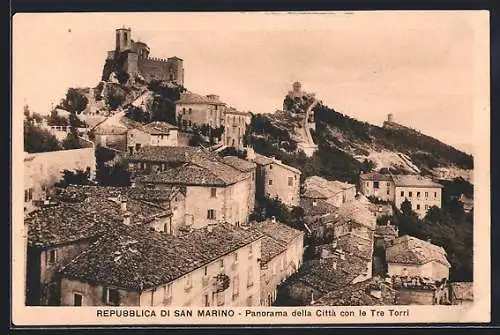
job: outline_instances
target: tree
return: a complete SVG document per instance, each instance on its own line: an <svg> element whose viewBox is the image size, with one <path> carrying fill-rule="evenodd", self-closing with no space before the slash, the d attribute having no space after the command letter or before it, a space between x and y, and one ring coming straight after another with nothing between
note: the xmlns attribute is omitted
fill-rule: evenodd
<svg viewBox="0 0 500 335"><path fill-rule="evenodd" d="M68 170L64 170L62 179L57 183L56 184L57 187L66 187L70 185L90 185L93 183L89 180L90 176L90 169L85 170L87 171L79 170L72 171Z"/></svg>
<svg viewBox="0 0 500 335"><path fill-rule="evenodd" d="M66 139L62 142L62 145L65 150L79 149L82 147L80 141L79 137L74 133L73 132L69 132L67 135Z"/></svg>
<svg viewBox="0 0 500 335"><path fill-rule="evenodd" d="M125 91L117 84L107 84L107 92L105 100L106 104L113 110L116 110L125 100Z"/></svg>
<svg viewBox="0 0 500 335"><path fill-rule="evenodd" d="M77 89L73 88L69 88L63 101L63 108L67 110L68 112L73 113L81 113L87 107L88 101L87 97L79 92Z"/></svg>
<svg viewBox="0 0 500 335"><path fill-rule="evenodd" d="M405 199L401 204L401 210L404 215L409 216L413 216L412 206L411 202L407 199Z"/></svg>
<svg viewBox="0 0 500 335"><path fill-rule="evenodd" d="M435 206L431 206L428 210L424 219L434 224L438 224L440 222L444 220L442 211L439 207Z"/></svg>
<svg viewBox="0 0 500 335"><path fill-rule="evenodd" d="M68 126L69 122L68 118L58 115L56 110L52 110L47 118L47 124L50 126Z"/></svg>
<svg viewBox="0 0 500 335"><path fill-rule="evenodd" d="M368 173L372 171L376 167L375 163L371 160L365 159L362 164L360 170L365 173Z"/></svg>
<svg viewBox="0 0 500 335"><path fill-rule="evenodd" d="M41 152L56 151L62 149L60 144L56 137L46 130L38 127L34 125L30 122L24 121L24 151L31 153Z"/></svg>
<svg viewBox="0 0 500 335"><path fill-rule="evenodd" d="M150 122L150 117L149 113L145 112L141 108L133 106L130 106L125 113L128 118L137 122L145 124Z"/></svg>

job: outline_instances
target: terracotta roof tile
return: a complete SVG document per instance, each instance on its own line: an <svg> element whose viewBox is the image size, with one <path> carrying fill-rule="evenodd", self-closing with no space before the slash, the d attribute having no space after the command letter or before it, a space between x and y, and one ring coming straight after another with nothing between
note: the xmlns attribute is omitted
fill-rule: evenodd
<svg viewBox="0 0 500 335"><path fill-rule="evenodd" d="M222 158L222 161L226 164L243 172L251 171L252 170L256 168L256 164L252 162L245 160L235 156L226 156Z"/></svg>
<svg viewBox="0 0 500 335"><path fill-rule="evenodd" d="M408 235L406 235L393 240L390 246L387 247L386 254L387 262L403 264L415 264L422 265L432 261L438 262L449 267L451 267L446 257L446 253L443 248L430 243Z"/></svg>

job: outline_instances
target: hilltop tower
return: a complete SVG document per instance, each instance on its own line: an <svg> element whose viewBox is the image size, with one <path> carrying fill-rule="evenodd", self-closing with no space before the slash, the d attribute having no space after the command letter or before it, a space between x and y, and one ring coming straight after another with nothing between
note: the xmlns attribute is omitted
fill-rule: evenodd
<svg viewBox="0 0 500 335"><path fill-rule="evenodd" d="M301 83L297 81L298 82L294 82L292 86L293 92L298 95L301 93Z"/></svg>
<svg viewBox="0 0 500 335"><path fill-rule="evenodd" d="M120 28L116 29L116 39L115 48L117 52L121 52L132 49L131 28L127 28L123 27L124 28Z"/></svg>
<svg viewBox="0 0 500 335"><path fill-rule="evenodd" d="M387 116L387 122L394 122L394 117L392 113L389 113Z"/></svg>

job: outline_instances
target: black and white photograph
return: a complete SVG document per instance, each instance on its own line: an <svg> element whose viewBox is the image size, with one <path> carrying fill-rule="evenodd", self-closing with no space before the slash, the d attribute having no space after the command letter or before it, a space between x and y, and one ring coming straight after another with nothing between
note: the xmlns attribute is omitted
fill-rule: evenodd
<svg viewBox="0 0 500 335"><path fill-rule="evenodd" d="M426 322L487 320L489 316L489 58L488 13L479 11L373 12L108 13L56 13L20 14L13 17L13 213L13 309L20 322L48 323L77 322L79 311L94 308L80 318L102 322L108 315L126 323L183 323L191 317L212 322L274 323L355 322Z"/></svg>

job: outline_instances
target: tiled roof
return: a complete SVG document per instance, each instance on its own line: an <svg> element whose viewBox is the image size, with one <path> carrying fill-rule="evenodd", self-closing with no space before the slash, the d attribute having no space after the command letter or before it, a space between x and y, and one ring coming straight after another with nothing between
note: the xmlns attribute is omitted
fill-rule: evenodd
<svg viewBox="0 0 500 335"><path fill-rule="evenodd" d="M393 179L396 187L410 187L408 186L417 187L443 188L443 185L439 184L428 178L418 175L393 175Z"/></svg>
<svg viewBox="0 0 500 335"><path fill-rule="evenodd" d="M227 186L246 179L248 176L241 172L221 162L202 159L203 160L192 159L199 164L189 163L185 163L184 165L154 174L141 175L136 177L135 181L139 183L167 184L170 185L195 185L218 186Z"/></svg>
<svg viewBox="0 0 500 335"><path fill-rule="evenodd" d="M315 200L311 198L301 198L300 203L300 207L304 208L305 216L316 216L330 214L336 212L338 208L335 206L321 199ZM312 203L315 202L315 205Z"/></svg>
<svg viewBox="0 0 500 335"><path fill-rule="evenodd" d="M140 129L150 134L155 135L169 134L170 130L174 130L179 128L171 124L166 122L155 121L144 125L140 128Z"/></svg>
<svg viewBox="0 0 500 335"><path fill-rule="evenodd" d="M193 92L183 92L185 93L181 93L180 100L176 100L176 104L215 104L219 105L224 104L223 102L219 101L215 101L210 99L206 96L201 95Z"/></svg>
<svg viewBox="0 0 500 335"><path fill-rule="evenodd" d="M50 207L44 207L32 212L24 219L28 227L28 241L29 245L39 247L45 247L63 244L93 237L97 235L99 231L98 226L105 224L101 217L85 214L78 210L78 207L72 204L67 204L63 203L56 206Z"/></svg>
<svg viewBox="0 0 500 335"><path fill-rule="evenodd" d="M129 190L128 188L121 188L94 186L70 186L66 188L57 190L56 198L61 201L68 201L67 199L75 199L70 201L77 207L79 211L92 215L102 217L120 222L122 222L125 212L130 213L130 223L146 223L151 221L158 217L160 217L171 214L166 209L152 203L127 197ZM126 211L121 210L121 198L126 199Z"/></svg>
<svg viewBox="0 0 500 335"><path fill-rule="evenodd" d="M370 173L362 174L360 175L360 179L367 181L393 181L391 175L387 174L381 174L376 172L372 172Z"/></svg>
<svg viewBox="0 0 500 335"><path fill-rule="evenodd" d="M368 260L368 261L372 259L373 249L373 241L359 236L351 233L346 234L336 238L337 249L340 249L349 254L352 254L364 259Z"/></svg>
<svg viewBox="0 0 500 335"><path fill-rule="evenodd" d="M255 157L252 159L256 164L261 165L268 165L274 162L272 158L256 153L255 152Z"/></svg>
<svg viewBox="0 0 500 335"><path fill-rule="evenodd" d="M449 267L451 267L446 257L446 253L443 248L430 243L408 235L404 235L404 236L394 239L391 244L386 250L386 258L388 263L413 264L422 265L432 261L438 262Z"/></svg>
<svg viewBox="0 0 500 335"><path fill-rule="evenodd" d="M262 222L253 224L253 228L265 235L265 237L262 242L262 261L266 263L279 254L285 251L290 244L299 236L303 235L302 231L290 227L282 223L276 222L272 222L270 219Z"/></svg>
<svg viewBox="0 0 500 335"><path fill-rule="evenodd" d="M372 213L365 204L355 200L356 201L350 201L342 204L337 212L340 219L344 221L353 221L370 229L374 230L376 225L376 219Z"/></svg>
<svg viewBox="0 0 500 335"><path fill-rule="evenodd" d="M165 146L144 146L139 150L129 157L129 161L138 161L161 162L170 162L183 163L192 161L193 157L200 156L207 156L211 155L207 151L200 147L187 147Z"/></svg>
<svg viewBox="0 0 500 335"><path fill-rule="evenodd" d="M235 156L226 156L222 158L222 161L226 164L235 168L243 172L250 171L256 168L256 164L252 162L245 160Z"/></svg>
<svg viewBox="0 0 500 335"><path fill-rule="evenodd" d="M247 230L225 223L221 223L214 226L210 233L206 227L177 237L151 231L147 231L140 226L131 226L119 225L62 269L62 274L67 277L79 279L85 281L140 291L168 283L227 254L235 251L261 238L262 234L255 230Z"/></svg>
<svg viewBox="0 0 500 335"><path fill-rule="evenodd" d="M354 255L345 254L345 260L338 258L323 259L319 261L314 261L309 264L304 265L298 273L290 278L289 284L293 284L296 280L325 294L329 292L343 288L350 284L355 278L367 271L368 263L361 258Z"/></svg>
<svg viewBox="0 0 500 335"><path fill-rule="evenodd" d="M305 190L303 196L310 198L323 198L325 199L330 198L342 192L347 189L351 188L355 188L355 185L353 184L344 183L339 181L334 181L325 179L318 176L311 176L304 181L304 188Z"/></svg>
<svg viewBox="0 0 500 335"><path fill-rule="evenodd" d="M183 192L181 187L173 186L167 186L160 188L153 188L136 186L129 188L126 194L130 199L140 200L157 203L156 202L168 201L177 195Z"/></svg>
<svg viewBox="0 0 500 335"><path fill-rule="evenodd" d="M316 306L365 306L388 305L395 305L397 295L397 291L393 289L387 284L373 278L368 280L344 287L345 288L330 292L318 299L313 305ZM372 290L379 290L382 296L379 298L371 294Z"/></svg>

